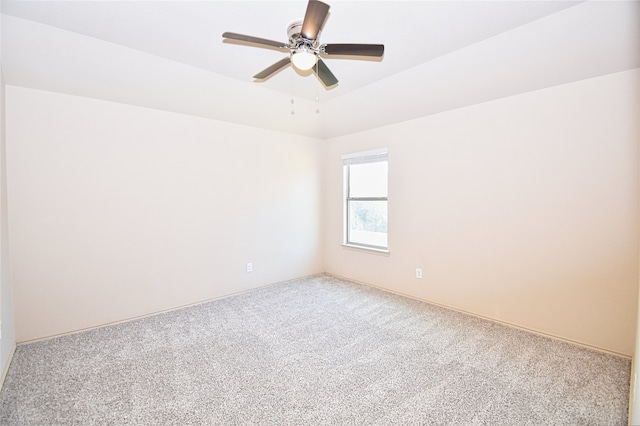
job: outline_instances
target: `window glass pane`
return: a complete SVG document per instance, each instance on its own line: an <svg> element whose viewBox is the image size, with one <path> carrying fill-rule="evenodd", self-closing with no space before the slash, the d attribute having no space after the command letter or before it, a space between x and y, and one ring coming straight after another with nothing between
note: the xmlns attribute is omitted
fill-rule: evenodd
<svg viewBox="0 0 640 426"><path fill-rule="evenodd" d="M387 248L387 201L360 201L350 200L348 203L348 227L347 234L348 243L354 243Z"/></svg>
<svg viewBox="0 0 640 426"><path fill-rule="evenodd" d="M349 198L358 197L387 197L387 161L370 163L360 164L354 164L349 166Z"/></svg>

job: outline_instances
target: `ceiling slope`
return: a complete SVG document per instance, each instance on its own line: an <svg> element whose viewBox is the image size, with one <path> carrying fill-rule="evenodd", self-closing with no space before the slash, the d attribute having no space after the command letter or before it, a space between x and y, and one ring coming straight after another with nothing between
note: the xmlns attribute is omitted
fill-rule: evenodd
<svg viewBox="0 0 640 426"><path fill-rule="evenodd" d="M373 123L381 126L509 96L640 67L640 2L589 2L571 8L427 62L371 84L364 90L359 90L328 102L325 107L326 117L323 128L327 135L336 136L369 129ZM350 115L350 121L340 121L339 117Z"/></svg>
<svg viewBox="0 0 640 426"><path fill-rule="evenodd" d="M385 56L382 61L328 59L326 63L341 81L336 89L325 91L314 75L302 76L289 67L263 83L253 82L251 75L283 57L281 52L224 42L221 37L223 31L234 31L277 40L286 40L285 25L304 14L305 1L112 2L8 1L2 2L2 67L7 84L97 98L321 138L332 137L559 84L639 67L640 10L638 1L609 2L461 1L404 2L400 1L367 2L334 0L321 38L322 42L385 43Z"/></svg>
<svg viewBox="0 0 640 426"><path fill-rule="evenodd" d="M298 99L292 106L289 96L275 91L133 49L26 20L4 15L2 22L3 35L9 33L12 40L19 39L20 43L5 42L7 36L2 36L3 70L7 84L94 98L215 119L250 126L316 137L321 137L323 132L312 102Z"/></svg>

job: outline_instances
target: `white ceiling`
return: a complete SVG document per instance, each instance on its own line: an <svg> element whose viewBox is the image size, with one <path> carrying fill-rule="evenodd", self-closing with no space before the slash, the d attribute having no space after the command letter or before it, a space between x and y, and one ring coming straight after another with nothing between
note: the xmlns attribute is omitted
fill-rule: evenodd
<svg viewBox="0 0 640 426"><path fill-rule="evenodd" d="M286 25L303 17L307 1L63 1L6 0L2 2L2 66L6 84L49 90L183 113L322 138L332 137L568 82L640 67L640 3L636 1L360 1L326 0L332 7L320 38L323 43L385 43L385 55L381 61L328 58L325 62L341 82L335 88L327 91L314 75L300 75L290 66L264 82L254 82L251 76L285 56L279 51L226 42L220 36L225 30L286 42Z"/></svg>

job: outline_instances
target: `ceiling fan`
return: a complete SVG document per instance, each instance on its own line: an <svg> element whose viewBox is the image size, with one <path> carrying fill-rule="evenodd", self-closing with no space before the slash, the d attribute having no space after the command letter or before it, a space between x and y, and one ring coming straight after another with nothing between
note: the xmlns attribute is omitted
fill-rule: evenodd
<svg viewBox="0 0 640 426"><path fill-rule="evenodd" d="M318 38L331 6L318 0L309 0L304 20L291 23L288 27L287 31L289 42L285 43L236 33L228 32L223 33L223 38L253 43L261 47L277 48L290 51L290 55L282 59L253 76L253 78L263 81L290 64L302 71L312 70L327 88L338 83L337 79L319 56L358 56L380 58L384 55L384 44L320 44Z"/></svg>

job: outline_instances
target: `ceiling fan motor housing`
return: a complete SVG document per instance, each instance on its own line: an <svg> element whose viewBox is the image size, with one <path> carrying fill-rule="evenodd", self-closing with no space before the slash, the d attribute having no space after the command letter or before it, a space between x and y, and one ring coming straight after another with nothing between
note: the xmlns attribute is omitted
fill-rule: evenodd
<svg viewBox="0 0 640 426"><path fill-rule="evenodd" d="M309 40L302 36L301 32L303 21L295 21L288 26L287 30L287 34L289 41L289 47L294 50L303 47L307 47L307 50L316 51L318 47L318 43L319 33L317 38L313 40Z"/></svg>

